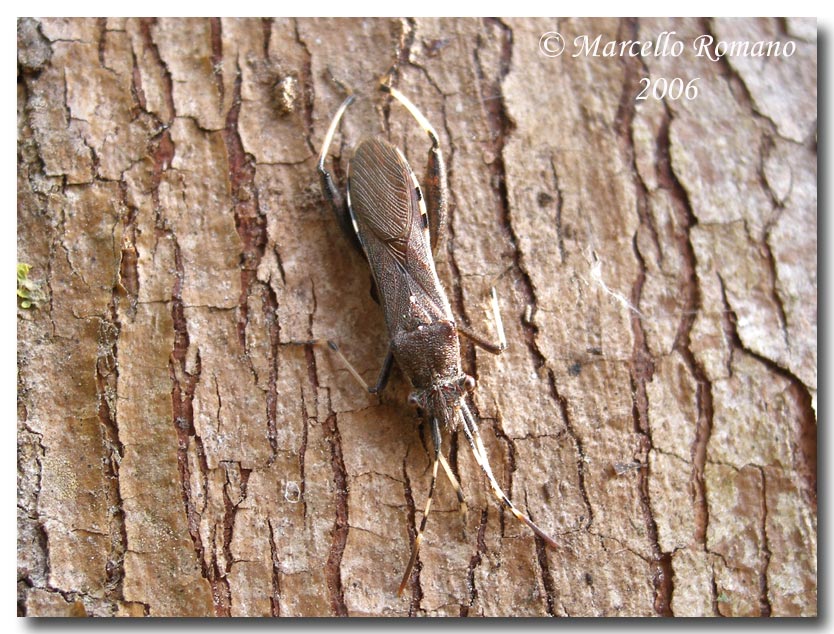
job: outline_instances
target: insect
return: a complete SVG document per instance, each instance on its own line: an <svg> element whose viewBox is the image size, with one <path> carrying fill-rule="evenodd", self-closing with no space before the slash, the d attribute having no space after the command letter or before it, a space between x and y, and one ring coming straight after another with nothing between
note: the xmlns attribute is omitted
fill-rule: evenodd
<svg viewBox="0 0 834 634"><path fill-rule="evenodd" d="M556 548L557 543L515 506L502 490L493 473L474 417L465 399L475 387L475 379L462 371L459 336L464 336L483 349L496 354L506 347L494 288L492 294L493 311L499 335L499 344L495 345L456 323L447 297L438 277L433 259L445 226L448 195L447 176L437 133L427 119L406 96L383 81L379 86L405 108L428 135L431 145L428 155L424 191L420 186L403 153L382 137L368 138L359 144L348 167L346 193L343 197L324 163L335 133L344 114L356 97L351 93L339 107L327 131L319 157L318 166L322 189L343 229L358 242L370 266L389 334L389 346L377 383L367 390L375 394L385 388L394 360L409 379L414 389L409 398L421 411L430 429L434 453L431 481L425 508L409 561L398 590L400 596L407 584L416 561L431 507L440 464L455 489L463 512L466 508L460 486L441 452L441 429L447 429L452 433L462 430L477 463L486 477L495 496L519 521L525 524L550 547ZM330 344L357 380L368 387L334 344Z"/></svg>

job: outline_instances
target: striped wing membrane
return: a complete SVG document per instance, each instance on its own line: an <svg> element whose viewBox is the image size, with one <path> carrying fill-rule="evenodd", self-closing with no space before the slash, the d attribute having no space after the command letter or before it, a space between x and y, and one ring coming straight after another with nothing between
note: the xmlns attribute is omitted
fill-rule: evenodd
<svg viewBox="0 0 834 634"><path fill-rule="evenodd" d="M362 141L351 160L348 188L351 213L374 275L387 318L398 322L400 328L411 330L418 323L428 323L439 318L451 318L451 313L435 271L426 229L427 223L416 181L404 157L394 146L379 137ZM409 312L408 320L415 319L412 326L399 321ZM412 306L411 296L419 306ZM389 322L389 329L396 324Z"/></svg>
<svg viewBox="0 0 834 634"><path fill-rule="evenodd" d="M408 240L416 207L408 168L395 148L381 139L375 138L364 141L357 149L350 167L350 197L352 210L359 223L365 225L377 239L389 244L404 261L406 244Z"/></svg>

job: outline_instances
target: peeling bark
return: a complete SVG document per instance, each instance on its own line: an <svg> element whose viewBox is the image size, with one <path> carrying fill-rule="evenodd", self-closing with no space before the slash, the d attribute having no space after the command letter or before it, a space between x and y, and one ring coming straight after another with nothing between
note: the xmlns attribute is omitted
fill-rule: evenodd
<svg viewBox="0 0 834 634"><path fill-rule="evenodd" d="M816 615L816 600L816 242L816 32L803 20L97 19L21 19L18 23L18 257L47 298L33 309L18 308L18 612L24 615L224 616L433 615L469 616ZM394 81L436 125L449 169L452 209L437 267L457 314L473 330L490 333L485 299L496 286L510 346L498 359L464 345L464 367L480 381L473 403L496 476L515 502L562 545L551 551L495 504L464 441L447 435L443 441L470 508L463 526L452 489L441 483L412 583L401 599L395 593L420 518L430 477L427 431L406 401L410 386L398 370L381 398L362 393L336 358L302 342L330 338L371 382L386 351L384 325L364 261L340 232L318 191L314 156L344 92L330 77L371 95L375 79L390 69ZM653 40L663 30L688 43L702 33L724 40L793 40L795 55L769 59L674 57L546 57L538 51L541 34L556 29L567 37L598 33L605 40ZM382 130L404 149L419 175L428 142L402 109L374 96L349 110L334 148L334 171L343 178L351 146L364 134ZM697 99L634 100L642 78L700 77Z"/></svg>

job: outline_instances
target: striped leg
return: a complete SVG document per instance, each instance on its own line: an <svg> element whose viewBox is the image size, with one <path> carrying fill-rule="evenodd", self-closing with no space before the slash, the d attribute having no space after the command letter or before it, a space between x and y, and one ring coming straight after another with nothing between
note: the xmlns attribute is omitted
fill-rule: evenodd
<svg viewBox="0 0 834 634"><path fill-rule="evenodd" d="M517 520L527 525L534 533L545 541L547 545L555 549L559 546L552 538L545 533L528 517L520 512L506 495L497 482L489 464L485 449L473 417L466 404L462 400L461 405L464 432L469 442L475 458L488 480L494 494L503 505L510 510Z"/></svg>
<svg viewBox="0 0 834 634"><path fill-rule="evenodd" d="M331 340L315 339L299 342L290 342L305 345L314 345L322 348L326 348L335 353L340 359L345 367L364 390L372 394L378 394L386 385L392 368L393 360L393 355L390 346L379 375L377 382L374 386L369 386L355 368L343 354L336 343Z"/></svg>
<svg viewBox="0 0 834 634"><path fill-rule="evenodd" d="M507 348L507 343L502 320L498 303L497 293L494 286L491 291L491 304L495 326L498 338L497 344L491 342L467 329L459 324L457 326L458 333L470 339L475 344L488 352L497 355Z"/></svg>
<svg viewBox="0 0 834 634"><path fill-rule="evenodd" d="M367 392L371 392L372 389L353 366L342 353L337 344L333 340L317 339L293 342L288 343L298 345L310 345L317 346L321 348L326 348L338 356L346 368L361 387Z"/></svg>
<svg viewBox="0 0 834 634"><path fill-rule="evenodd" d="M362 252L361 245L352 225L344 198L336 185L330 172L325 166L326 158L335 133L345 112L355 99L355 95L351 94L341 104L326 133L318 159L317 167L320 177L320 184L323 193L330 203L333 211L342 229L355 248Z"/></svg>
<svg viewBox="0 0 834 634"><path fill-rule="evenodd" d="M437 253L442 238L445 234L448 212L448 179L445 165L437 133L429 121L422 113L403 93L383 82L379 85L381 90L390 94L403 105L426 133L432 143L428 156L424 182L426 198L426 206L429 222L429 231L432 249L432 253Z"/></svg>

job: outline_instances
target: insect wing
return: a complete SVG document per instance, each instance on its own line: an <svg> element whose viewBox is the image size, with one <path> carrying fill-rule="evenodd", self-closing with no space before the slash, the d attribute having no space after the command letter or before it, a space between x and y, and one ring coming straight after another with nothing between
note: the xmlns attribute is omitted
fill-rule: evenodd
<svg viewBox="0 0 834 634"><path fill-rule="evenodd" d="M435 270L430 248L426 214L419 187L404 157L396 148L383 139L375 138L363 142L358 148L350 166L348 189L349 208L354 226L365 251L379 290L390 332L397 331L397 325L412 329L399 321L404 318L413 318L418 323L430 323L438 319L451 319L451 311Z"/></svg>
<svg viewBox="0 0 834 634"><path fill-rule="evenodd" d="M407 169L403 170L397 150L381 139L369 139L360 144L350 164L349 185L351 215L360 238L367 236L369 232L378 240L388 245L396 259L404 264L406 256L406 247L411 232L413 209Z"/></svg>

